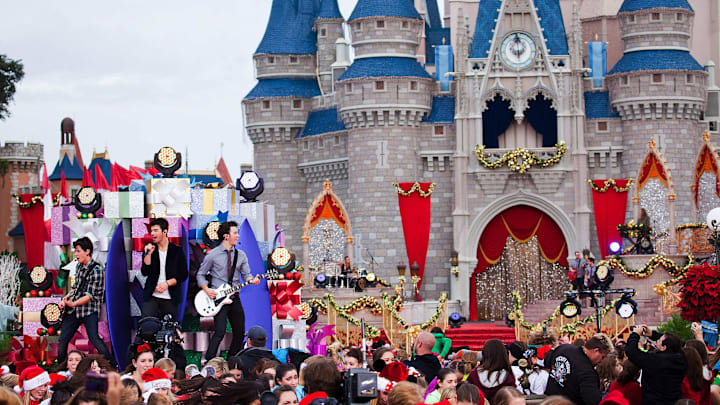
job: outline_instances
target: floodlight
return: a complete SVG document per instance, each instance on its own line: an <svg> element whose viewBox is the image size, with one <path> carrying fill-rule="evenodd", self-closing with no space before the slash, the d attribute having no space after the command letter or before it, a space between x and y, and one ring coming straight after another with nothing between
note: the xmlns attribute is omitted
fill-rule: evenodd
<svg viewBox="0 0 720 405"><path fill-rule="evenodd" d="M637 303L632 299L630 294L625 294L615 305L616 312L621 318L626 319L631 317L637 313Z"/></svg>
<svg viewBox="0 0 720 405"><path fill-rule="evenodd" d="M620 243L616 241L614 241L610 243L609 248L611 253L615 255L620 254L621 250L621 246L622 247Z"/></svg>
<svg viewBox="0 0 720 405"><path fill-rule="evenodd" d="M449 323L451 324L451 328L460 328L461 325L465 322L465 318L461 316L459 312L454 312L450 314L449 319Z"/></svg>
<svg viewBox="0 0 720 405"><path fill-rule="evenodd" d="M250 170L244 172L236 182L236 187L240 192L241 196L245 198L249 202L255 202L257 198L264 190L264 180L254 171Z"/></svg>
<svg viewBox="0 0 720 405"><path fill-rule="evenodd" d="M268 257L268 263L269 267L278 271L279 272L288 272L292 271L295 267L295 255L289 252L288 248L282 247L277 247L272 251Z"/></svg>
<svg viewBox="0 0 720 405"><path fill-rule="evenodd" d="M78 218L90 218L94 217L95 212L101 208L102 204L102 196L92 187L87 186L82 188L75 194L74 205L78 212Z"/></svg>
<svg viewBox="0 0 720 405"><path fill-rule="evenodd" d="M614 272L609 266L605 265L597 266L594 276L595 285L597 285L599 289L604 290L609 288L614 279Z"/></svg>
<svg viewBox="0 0 720 405"><path fill-rule="evenodd" d="M181 154L177 152L171 147L165 146L156 153L154 157L154 167L163 174L164 177L173 177L175 172L181 167L182 163Z"/></svg>
<svg viewBox="0 0 720 405"><path fill-rule="evenodd" d="M204 244L210 249L217 247L221 243L220 236L218 233L221 223L215 220L208 223L203 230L202 239Z"/></svg>
<svg viewBox="0 0 720 405"><path fill-rule="evenodd" d="M326 288L328 284L328 280L327 276L323 273L317 273L314 279L314 284L315 288Z"/></svg>
<svg viewBox="0 0 720 405"><path fill-rule="evenodd" d="M55 328L62 323L62 315L63 311L57 303L49 303L41 310L41 314L40 320L42 325L46 328Z"/></svg>
<svg viewBox="0 0 720 405"><path fill-rule="evenodd" d="M581 315L582 311L581 305L574 295L570 295L560 305L560 310L563 316L570 318Z"/></svg>

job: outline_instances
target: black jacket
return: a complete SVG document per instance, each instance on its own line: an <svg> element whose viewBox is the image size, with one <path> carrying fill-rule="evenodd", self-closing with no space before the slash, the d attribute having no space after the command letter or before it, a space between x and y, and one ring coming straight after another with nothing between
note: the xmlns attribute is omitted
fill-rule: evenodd
<svg viewBox="0 0 720 405"><path fill-rule="evenodd" d="M546 355L544 365L550 369L550 373L545 394L550 395L560 395L567 398L578 405L596 405L601 401L602 397L598 375L591 361L584 352L584 348L565 343Z"/></svg>
<svg viewBox="0 0 720 405"><path fill-rule="evenodd" d="M675 353L664 352L648 353L641 351L638 347L640 336L636 333L632 333L628 339L625 349L628 359L642 370L642 398L643 404L661 405L666 404L672 405L682 397L681 385L687 368L687 361L683 352ZM654 333L653 338L662 336Z"/></svg>
<svg viewBox="0 0 720 405"><path fill-rule="evenodd" d="M169 287L169 291L173 304L179 305L181 298L181 285L188 277L188 267L184 252L182 248L169 242L166 260L166 279L176 279L177 285ZM151 256L151 263L149 266L144 263L144 258L141 270L142 274L147 277L143 295L143 299L147 300L151 298L157 285L160 272L160 262L159 253L157 245Z"/></svg>
<svg viewBox="0 0 720 405"><path fill-rule="evenodd" d="M425 380L429 383L435 378L442 367L436 355L432 353L430 353L420 356L415 356L413 360L407 362L408 367L413 367L423 374Z"/></svg>
<svg viewBox="0 0 720 405"><path fill-rule="evenodd" d="M230 363L236 365L240 365L243 372L243 377L246 379L250 379L256 364L260 359L265 358L277 361L277 360L270 350L264 347L255 347L251 346L240 351L235 357L236 360L232 361L229 360Z"/></svg>

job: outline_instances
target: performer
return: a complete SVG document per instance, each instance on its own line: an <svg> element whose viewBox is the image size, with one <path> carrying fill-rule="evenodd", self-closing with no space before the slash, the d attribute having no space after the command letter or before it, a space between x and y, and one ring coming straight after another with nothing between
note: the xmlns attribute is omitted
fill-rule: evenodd
<svg viewBox="0 0 720 405"><path fill-rule="evenodd" d="M251 275L249 265L245 253L235 248L238 238L237 222L229 221L220 225L218 235L222 240L221 244L209 252L203 261L197 273L197 283L212 300L218 295L215 289L224 283L233 284L238 284L243 281L250 281L254 284L259 284L259 279ZM243 338L245 331L244 311L239 296L235 293L231 304L225 305L214 318L215 329L204 358L209 360L215 357L220 343L224 337L228 316L233 330L233 337L229 352L230 357L236 354L242 349ZM211 275L211 279L209 281L207 275Z"/></svg>
<svg viewBox="0 0 720 405"><path fill-rule="evenodd" d="M187 262L182 248L170 242L167 237L169 225L165 218L155 218L150 223L150 232L153 242L146 245L143 250L144 257L141 272L147 279L145 285L143 297L142 316L158 316L162 319L166 313L177 319L178 307L181 301L183 293L179 285L188 278L188 271Z"/></svg>
<svg viewBox="0 0 720 405"><path fill-rule="evenodd" d="M339 263L340 273L341 273L339 286L347 288L349 285L350 274L352 273L352 265L349 256L345 256L343 263Z"/></svg>
<svg viewBox="0 0 720 405"><path fill-rule="evenodd" d="M569 263L570 266L569 277L572 284L572 288L575 290L580 290L584 288L585 274L585 269L587 262L582 257L579 251L575 251L575 259Z"/></svg>
<svg viewBox="0 0 720 405"><path fill-rule="evenodd" d="M116 364L105 344L99 336L98 331L98 319L101 305L104 300L105 286L105 273L102 265L92 259L93 244L88 237L82 237L73 242L74 254L78 263L76 273L75 285L62 300L60 307L65 310L58 347L58 362L66 361L68 345L80 325L84 325L90 340L95 347L111 364Z"/></svg>

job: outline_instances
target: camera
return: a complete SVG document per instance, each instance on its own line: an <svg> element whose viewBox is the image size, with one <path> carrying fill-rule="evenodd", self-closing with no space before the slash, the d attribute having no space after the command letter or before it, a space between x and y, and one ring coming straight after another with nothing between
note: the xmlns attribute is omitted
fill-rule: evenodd
<svg viewBox="0 0 720 405"><path fill-rule="evenodd" d="M173 359L179 369L184 369L186 362L183 350L181 345L182 339L177 331L180 324L173 319L172 315L166 314L162 320L155 317L146 317L139 320L136 334L135 343L146 343L151 347L158 358L168 357Z"/></svg>
<svg viewBox="0 0 720 405"><path fill-rule="evenodd" d="M342 373L343 381L344 405L360 404L365 404L378 395L377 388L377 374L366 368L353 368Z"/></svg>
<svg viewBox="0 0 720 405"><path fill-rule="evenodd" d="M108 388L108 380L107 375L88 372L86 382L86 390L96 392L102 393L106 393Z"/></svg>

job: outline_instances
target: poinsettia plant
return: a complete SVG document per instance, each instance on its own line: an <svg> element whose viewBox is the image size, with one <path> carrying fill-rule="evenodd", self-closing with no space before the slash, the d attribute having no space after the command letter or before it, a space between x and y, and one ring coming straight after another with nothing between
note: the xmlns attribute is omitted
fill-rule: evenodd
<svg viewBox="0 0 720 405"><path fill-rule="evenodd" d="M720 266L711 266L706 263L700 266L695 266L689 269L686 277L680 282L681 288L681 299L678 305L681 309L681 317L689 321L714 320L720 319Z"/></svg>

